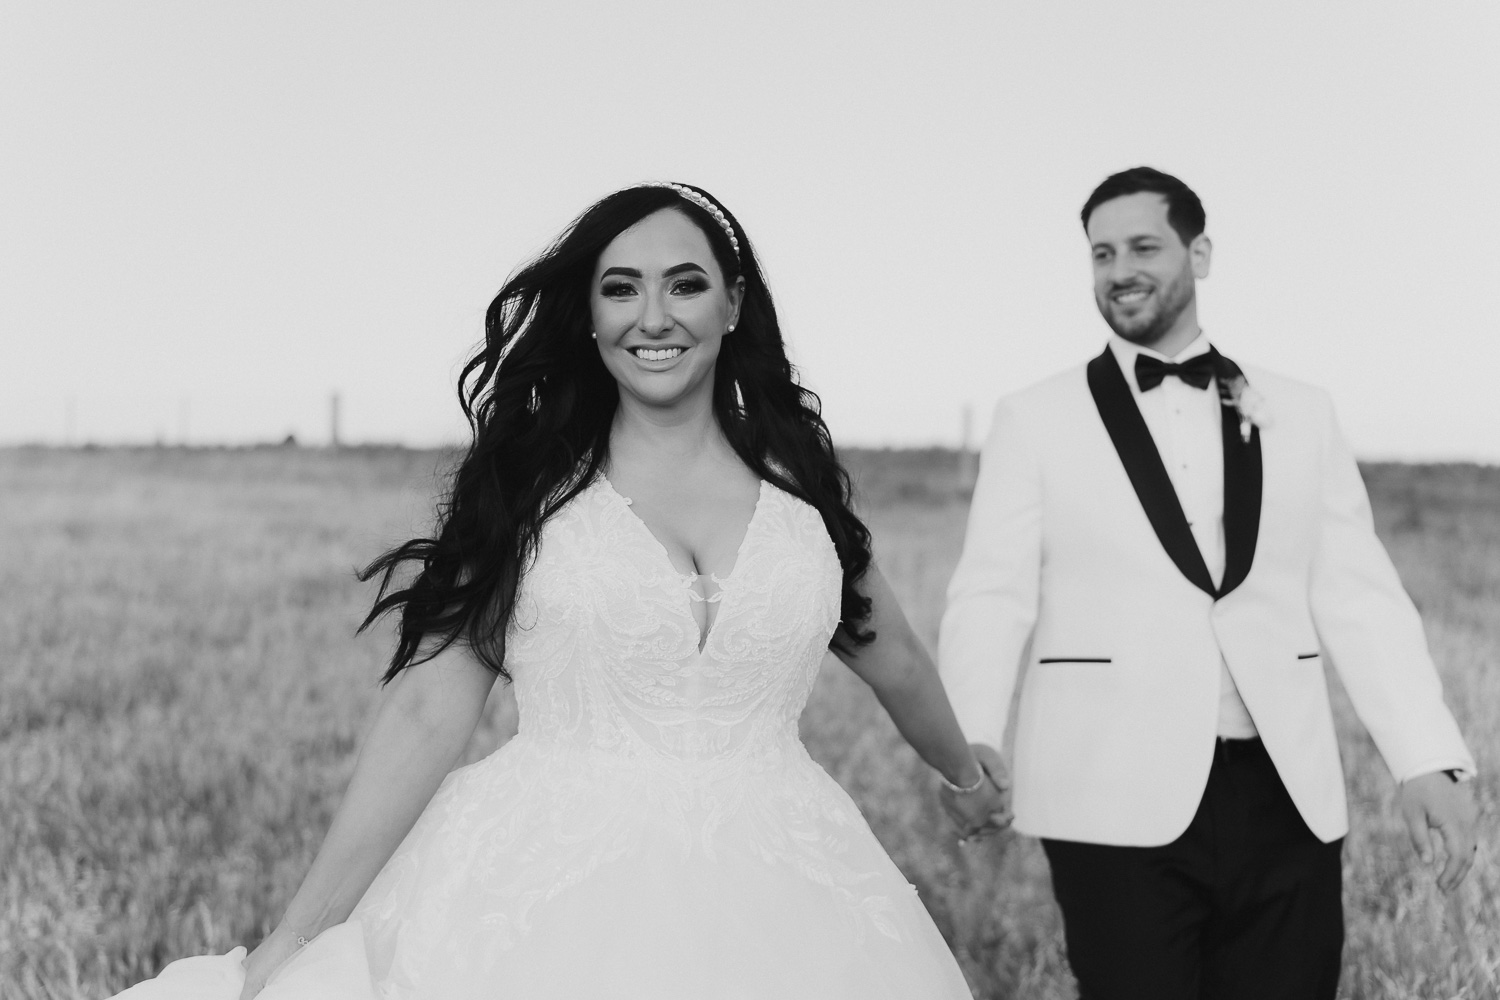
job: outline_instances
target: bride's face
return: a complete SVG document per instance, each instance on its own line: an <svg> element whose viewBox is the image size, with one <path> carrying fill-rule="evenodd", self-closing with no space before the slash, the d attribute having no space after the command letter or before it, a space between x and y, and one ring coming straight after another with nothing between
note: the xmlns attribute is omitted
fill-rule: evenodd
<svg viewBox="0 0 1500 1000"><path fill-rule="evenodd" d="M617 236L600 255L595 268L591 298L593 326L602 359L624 395L652 407L671 407L712 390L712 375L722 339L737 319L744 281L727 284L704 233L682 213L671 208L659 210Z"/></svg>

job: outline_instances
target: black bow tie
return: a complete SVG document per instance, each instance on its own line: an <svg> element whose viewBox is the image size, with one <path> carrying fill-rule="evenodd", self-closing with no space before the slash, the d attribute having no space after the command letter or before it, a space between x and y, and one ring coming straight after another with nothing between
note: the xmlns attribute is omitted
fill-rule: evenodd
<svg viewBox="0 0 1500 1000"><path fill-rule="evenodd" d="M1202 353L1179 363L1166 362L1145 354L1138 354L1135 363L1135 373L1137 384L1142 392L1150 391L1160 385L1166 376L1177 376L1182 382L1201 390L1207 388L1215 374L1214 360L1210 353Z"/></svg>

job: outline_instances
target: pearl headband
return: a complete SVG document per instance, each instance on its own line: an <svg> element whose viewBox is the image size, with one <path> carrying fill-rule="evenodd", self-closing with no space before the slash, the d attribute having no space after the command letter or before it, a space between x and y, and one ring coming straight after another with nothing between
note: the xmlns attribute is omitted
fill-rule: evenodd
<svg viewBox="0 0 1500 1000"><path fill-rule="evenodd" d="M709 214L725 233L731 245L737 260L739 259L739 243L734 228L721 209L708 198L697 191L684 185L672 182L648 182L642 186L669 188Z"/></svg>

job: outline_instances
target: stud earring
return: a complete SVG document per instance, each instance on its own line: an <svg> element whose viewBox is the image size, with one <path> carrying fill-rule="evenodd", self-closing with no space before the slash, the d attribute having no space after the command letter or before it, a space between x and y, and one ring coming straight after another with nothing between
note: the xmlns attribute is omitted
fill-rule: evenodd
<svg viewBox="0 0 1500 1000"><path fill-rule="evenodd" d="M732 333L735 328L735 324L732 323L727 326L727 332Z"/></svg>
<svg viewBox="0 0 1500 1000"><path fill-rule="evenodd" d="M591 335L591 339L597 340L597 332L591 332L590 337Z"/></svg>

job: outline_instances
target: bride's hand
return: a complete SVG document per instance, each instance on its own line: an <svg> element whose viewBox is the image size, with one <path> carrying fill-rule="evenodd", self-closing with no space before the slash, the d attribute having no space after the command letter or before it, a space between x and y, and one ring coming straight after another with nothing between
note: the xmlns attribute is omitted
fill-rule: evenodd
<svg viewBox="0 0 1500 1000"><path fill-rule="evenodd" d="M272 974L288 959L301 948L295 935L278 927L257 946L246 958L243 963L246 971L246 979L238 1000L249 1000L259 994Z"/></svg>
<svg viewBox="0 0 1500 1000"><path fill-rule="evenodd" d="M974 743L972 750L987 779L978 790L968 793L956 792L946 787L939 788L939 799L945 811L958 829L960 841L979 838L1008 827L1012 821L1009 773L1002 756L990 746Z"/></svg>

